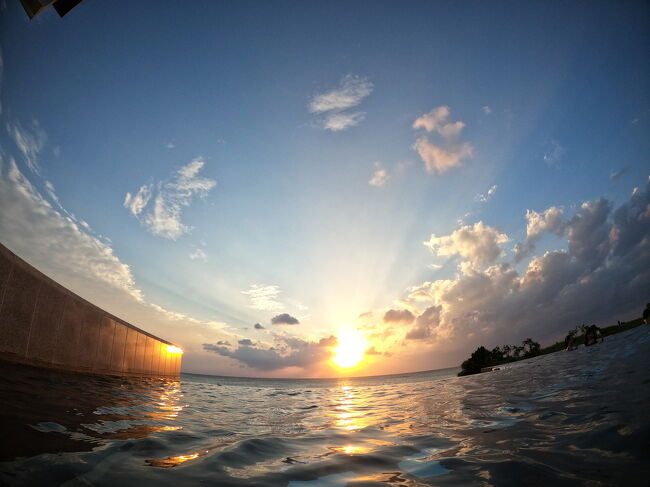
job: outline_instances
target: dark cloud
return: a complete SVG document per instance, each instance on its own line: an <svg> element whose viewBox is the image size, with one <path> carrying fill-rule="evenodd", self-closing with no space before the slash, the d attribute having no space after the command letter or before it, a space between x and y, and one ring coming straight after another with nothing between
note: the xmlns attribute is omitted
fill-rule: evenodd
<svg viewBox="0 0 650 487"><path fill-rule="evenodd" d="M371 347L365 351L365 354L368 355L382 355L382 353L377 351L373 345L372 347Z"/></svg>
<svg viewBox="0 0 650 487"><path fill-rule="evenodd" d="M231 344L227 341L223 340L219 340L216 344L222 346L230 346Z"/></svg>
<svg viewBox="0 0 650 487"><path fill-rule="evenodd" d="M417 317L415 325L406 335L405 339L411 339L415 340L420 339L425 339L431 337L435 328L439 325L440 321L441 306L431 306L424 311L421 315Z"/></svg>
<svg viewBox="0 0 650 487"><path fill-rule="evenodd" d="M238 344L242 346L252 346L253 344L253 342L249 339L242 339L238 341Z"/></svg>
<svg viewBox="0 0 650 487"><path fill-rule="evenodd" d="M203 344L203 349L233 359L248 367L268 371L291 367L309 368L328 359L332 353L327 349L336 342L336 337L332 336L321 339L317 342L310 342L294 337L278 337L275 346L264 348L250 344L242 344L244 340L240 340L240 346L235 350L210 344Z"/></svg>
<svg viewBox="0 0 650 487"><path fill-rule="evenodd" d="M260 330L265 329L265 327L259 323L256 323L254 326L255 329Z"/></svg>
<svg viewBox="0 0 650 487"><path fill-rule="evenodd" d="M292 316L287 313L283 313L275 316L271 319L271 323L275 325L294 325L299 324L299 320Z"/></svg>
<svg viewBox="0 0 650 487"><path fill-rule="evenodd" d="M383 320L386 323L399 323L410 324L415 320L415 316L408 310L405 309L399 310L392 309L387 311L384 315Z"/></svg>

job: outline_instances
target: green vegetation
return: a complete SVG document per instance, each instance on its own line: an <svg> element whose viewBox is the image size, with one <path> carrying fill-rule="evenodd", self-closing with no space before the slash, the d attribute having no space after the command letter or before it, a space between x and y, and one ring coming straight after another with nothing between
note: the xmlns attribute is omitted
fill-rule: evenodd
<svg viewBox="0 0 650 487"><path fill-rule="evenodd" d="M477 350L466 360L461 364L462 371L457 375L462 376L480 373L482 368L491 367L550 353L566 349L566 345L564 340L543 348L536 342L529 338L522 342L522 346L510 345L506 345L489 350L482 346L476 349ZM639 318L634 320L600 329L602 336L606 337L613 334L623 332L638 326L644 323L643 318ZM584 344L585 337L586 325L580 325L569 331L574 337L574 345Z"/></svg>
<svg viewBox="0 0 650 487"><path fill-rule="evenodd" d="M504 345L501 347L496 347L491 351L482 346L477 349L469 358L460 365L462 369L458 376L470 375L481 372L482 368L499 365L527 358L533 357L540 354L540 344L529 338L523 341L521 346L513 345Z"/></svg>

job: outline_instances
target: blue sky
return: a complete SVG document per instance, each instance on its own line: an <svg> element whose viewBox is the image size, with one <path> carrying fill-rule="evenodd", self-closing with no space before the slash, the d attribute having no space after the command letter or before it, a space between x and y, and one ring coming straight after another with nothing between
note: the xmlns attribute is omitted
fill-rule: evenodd
<svg viewBox="0 0 650 487"><path fill-rule="evenodd" d="M3 68L0 89L3 208L0 241L71 289L139 326L183 345L185 370L240 375L316 376L341 373L327 363L329 338L351 328L363 336L370 352L355 373L385 373L456 365L479 344L490 346L524 339L555 340L580 319L598 321L636 316L649 295L648 252L645 206L650 171L647 2L556 3L334 2L305 4L298 2L161 2L151 5L87 0L62 19L49 9L29 22L18 2L3 2L0 41ZM589 303L597 292L615 296L606 306L567 311L566 302ZM617 232L625 235L617 209L627 208L631 250L623 255ZM299 324L272 324L272 318L286 313ZM404 312L396 322L386 318L389 310ZM625 292L616 281L636 284ZM552 259L570 262L553 268Z"/></svg>

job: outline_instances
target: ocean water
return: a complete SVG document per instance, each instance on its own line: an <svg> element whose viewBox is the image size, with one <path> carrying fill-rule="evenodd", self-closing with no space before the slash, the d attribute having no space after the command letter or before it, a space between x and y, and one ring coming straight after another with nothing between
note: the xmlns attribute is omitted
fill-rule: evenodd
<svg viewBox="0 0 650 487"><path fill-rule="evenodd" d="M610 337L597 346L553 354L511 364L498 371L458 378L457 369L348 380L284 380L244 379L183 374L180 381L123 379L62 374L3 364L0 374L0 485L62 485L141 486L148 485L284 486L295 487L456 485L460 486L595 485L650 485L650 325Z"/></svg>

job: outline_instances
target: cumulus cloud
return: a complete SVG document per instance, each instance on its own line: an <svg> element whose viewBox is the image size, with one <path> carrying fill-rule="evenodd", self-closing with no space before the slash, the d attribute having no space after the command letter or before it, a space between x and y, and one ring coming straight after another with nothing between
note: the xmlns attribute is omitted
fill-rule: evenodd
<svg viewBox="0 0 650 487"><path fill-rule="evenodd" d="M251 284L248 291L241 291L242 294L249 296L251 303L250 307L254 309L266 311L276 311L282 309L283 305L278 299L281 292L279 286L275 285L265 285Z"/></svg>
<svg viewBox="0 0 650 487"><path fill-rule="evenodd" d="M38 157L45 145L47 138L46 134L35 119L29 127L25 127L19 123L11 124L7 124L7 129L14 142L20 151L24 159L25 163L32 173L39 175L40 169L38 162Z"/></svg>
<svg viewBox="0 0 650 487"><path fill-rule="evenodd" d="M332 336L315 341L309 341L294 337L283 337L277 336L274 344L270 346L244 344L240 343L247 340L241 340L238 348L234 349L224 346L207 343L203 344L204 350L233 359L246 366L254 369L270 371L293 367L309 369L330 358L331 354L330 348L336 344L336 338Z"/></svg>
<svg viewBox="0 0 650 487"><path fill-rule="evenodd" d="M465 125L462 121L449 122L450 108L446 106L440 106L417 118L411 126L415 129L423 129L427 132L436 132L445 140L445 147L434 145L426 136L422 136L417 139L413 147L418 153L425 165L427 172L441 174L452 168L460 165L463 159L474 157L474 151L472 145L466 142L460 143L456 141Z"/></svg>
<svg viewBox="0 0 650 487"><path fill-rule="evenodd" d="M442 106L433 109L432 111L417 118L414 122L412 126L415 129L423 128L428 132L435 131L446 139L452 139L458 136L465 126L463 122L459 121L453 122L447 122L450 115L450 108L447 106Z"/></svg>
<svg viewBox="0 0 650 487"><path fill-rule="evenodd" d="M421 314L417 318L414 327L404 336L408 340L418 340L427 339L434 335L435 329L440 323L441 306L430 306Z"/></svg>
<svg viewBox="0 0 650 487"><path fill-rule="evenodd" d="M650 292L650 183L618 208L604 198L584 202L569 218L555 206L542 213L528 213L529 233L532 237L551 231L566 241L566 248L547 252L531 258L523 272L518 272L509 262L493 263L499 251L494 248L495 241L503 240L496 231L486 248L477 252L486 256L480 259L487 267L474 266L477 245L462 253L455 248L456 238L440 243L439 250L451 245L450 252L454 252L462 258L454 278L427 282L411 288L405 300L425 309L417 318L413 327L405 336L408 340L420 340L432 343L443 343L446 351L458 346L458 360L480 344L491 347L508 341L519 341L528 336L546 342L558 339L558 335L580 323L608 324L622 318L638 316Z"/></svg>
<svg viewBox="0 0 650 487"><path fill-rule="evenodd" d="M127 193L124 200L123 205L154 235L173 240L188 232L190 228L182 222L182 215L184 208L189 207L195 198L204 198L216 184L215 180L198 176L205 163L202 158L197 158L175 172L169 180L141 186L135 194Z"/></svg>
<svg viewBox="0 0 650 487"><path fill-rule="evenodd" d="M564 213L563 209L558 207L550 207L541 214L533 210L526 210L527 229L526 227L527 235L525 241L521 243L516 244L514 249L515 253L515 261L518 262L529 256L535 249L535 245L544 233L551 233L561 237L565 228L565 223L563 219Z"/></svg>
<svg viewBox="0 0 650 487"><path fill-rule="evenodd" d="M384 314L383 319L384 323L405 324L410 324L415 320L415 316L408 310L404 309L400 310L390 309Z"/></svg>
<svg viewBox="0 0 650 487"><path fill-rule="evenodd" d="M248 339L240 339L239 341L238 339L238 344L242 346L253 346L253 344L252 340Z"/></svg>
<svg viewBox="0 0 650 487"><path fill-rule="evenodd" d="M338 87L323 93L314 95L309 103L309 111L320 116L319 122L321 126L327 130L334 131L342 131L358 124L364 119L365 115L362 111L350 111L359 105L365 98L371 94L373 88L373 84L365 78L349 74L342 78Z"/></svg>
<svg viewBox="0 0 650 487"><path fill-rule="evenodd" d="M273 317L270 322L275 325L295 325L300 323L298 319L292 316L287 313L283 313Z"/></svg>
<svg viewBox="0 0 650 487"><path fill-rule="evenodd" d="M481 220L473 225L465 225L446 236L437 237L434 233L425 244L436 256L458 256L476 266L484 266L492 263L503 254L501 245L509 240L506 234L499 233L495 228L485 225Z"/></svg>
<svg viewBox="0 0 650 487"><path fill-rule="evenodd" d="M478 194L475 199L477 201L482 203L486 203L493 195L496 191L498 187L495 183L485 194Z"/></svg>
<svg viewBox="0 0 650 487"><path fill-rule="evenodd" d="M462 160L473 156L473 149L470 143L464 143L445 148L434 145L425 137L418 138L413 147L418 153L423 162L428 173L432 174L434 173L441 174L452 168L460 165Z"/></svg>
<svg viewBox="0 0 650 487"><path fill-rule="evenodd" d="M266 328L265 327L259 323L255 323L254 328L258 330L262 330Z"/></svg>

